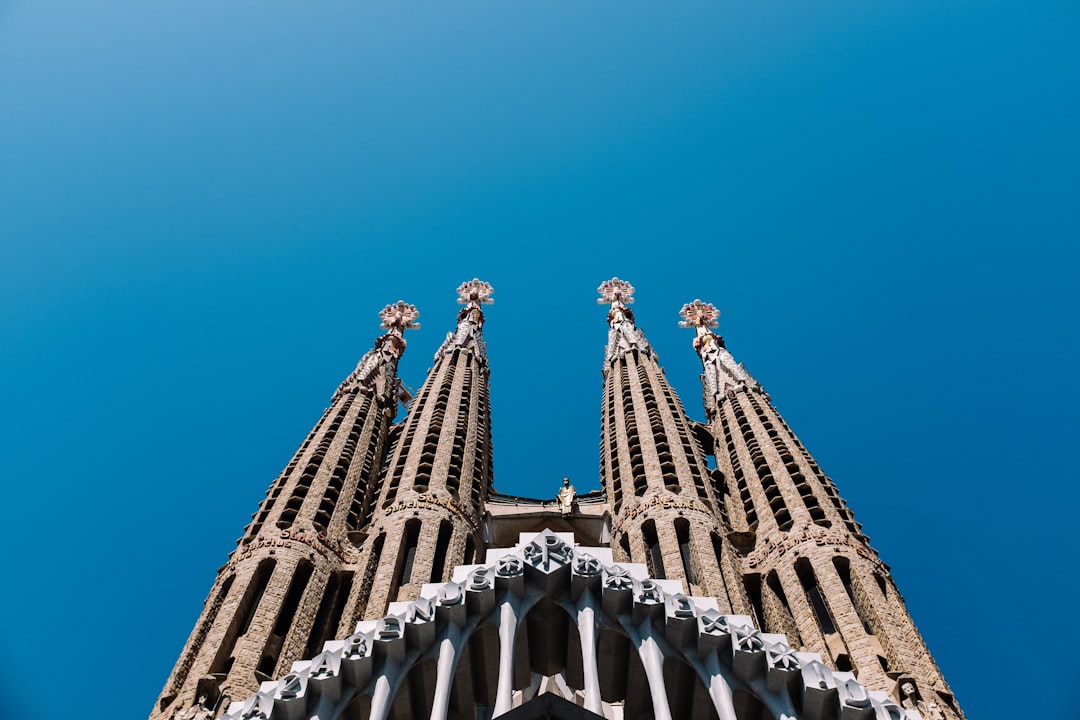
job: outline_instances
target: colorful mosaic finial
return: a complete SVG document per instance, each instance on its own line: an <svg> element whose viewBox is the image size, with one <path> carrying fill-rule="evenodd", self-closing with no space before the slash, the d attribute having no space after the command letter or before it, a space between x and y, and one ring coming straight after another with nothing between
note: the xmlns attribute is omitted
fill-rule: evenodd
<svg viewBox="0 0 1080 720"><path fill-rule="evenodd" d="M462 283L457 290L459 298L459 304L491 304L494 302L491 298L493 291L493 287L488 283L475 278L467 282Z"/></svg>
<svg viewBox="0 0 1080 720"><path fill-rule="evenodd" d="M690 328L717 328L720 312L714 305L695 299L692 303L688 303L683 306L679 313L683 320L679 322L679 327Z"/></svg>
<svg viewBox="0 0 1080 720"><path fill-rule="evenodd" d="M598 287L598 291L601 297L597 300L598 304L612 304L617 303L627 305L634 303L633 294L635 291L634 287L629 283L616 277L609 280L605 281Z"/></svg>
<svg viewBox="0 0 1080 720"><path fill-rule="evenodd" d="M387 305L379 314L381 320L380 329L401 331L420 328L420 324L415 322L420 314L416 306L400 300L395 303Z"/></svg>

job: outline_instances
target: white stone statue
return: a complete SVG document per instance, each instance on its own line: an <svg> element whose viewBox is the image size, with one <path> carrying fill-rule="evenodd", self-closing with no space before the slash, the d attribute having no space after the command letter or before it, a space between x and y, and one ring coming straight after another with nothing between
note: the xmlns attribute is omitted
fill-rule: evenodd
<svg viewBox="0 0 1080 720"><path fill-rule="evenodd" d="M562 516L569 516L573 510L573 504L576 498L576 488L570 483L569 479L564 477L562 486L557 493L556 499Z"/></svg>

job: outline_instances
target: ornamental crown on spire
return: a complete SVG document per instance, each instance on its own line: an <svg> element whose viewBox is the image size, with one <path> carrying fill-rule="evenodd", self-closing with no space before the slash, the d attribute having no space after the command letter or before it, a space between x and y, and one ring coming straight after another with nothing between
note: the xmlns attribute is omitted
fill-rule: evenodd
<svg viewBox="0 0 1080 720"><path fill-rule="evenodd" d="M605 353L605 366L620 356L631 351L640 351L652 355L651 349L642 331L635 326L634 312L626 306L634 302L633 296L635 289L631 284L614 276L611 280L604 281L598 288L599 295L598 304L608 304L612 307L608 312L609 338Z"/></svg>
<svg viewBox="0 0 1080 720"><path fill-rule="evenodd" d="M703 302L696 298L692 303L688 303L683 306L679 313L683 320L679 322L679 327L690 328L717 328L720 312L713 304Z"/></svg>
<svg viewBox="0 0 1080 720"><path fill-rule="evenodd" d="M400 300L386 306L379 312L380 328L388 332L375 340L374 347L362 356L354 372L343 381L331 399L336 402L344 393L356 391L366 394L377 394L384 403L394 403L398 386L396 378L397 362L405 351L406 343L403 334L405 330L419 329L420 325L416 321L420 314L415 305Z"/></svg>
<svg viewBox="0 0 1080 720"><path fill-rule="evenodd" d="M492 304L494 301L490 298L493 293L493 288L491 284L475 278L471 280L463 283L457 288L457 293L459 297L458 304Z"/></svg>
<svg viewBox="0 0 1080 720"><path fill-rule="evenodd" d="M602 282L598 289L598 291L601 297L597 300L597 304L614 304L616 303L628 305L634 303L633 296L635 289L631 284L614 276L612 279Z"/></svg>
<svg viewBox="0 0 1080 720"><path fill-rule="evenodd" d="M395 303L387 305L379 314L381 321L380 328L387 330L396 330L400 331L420 328L420 324L415 322L420 314L416 306L400 300Z"/></svg>

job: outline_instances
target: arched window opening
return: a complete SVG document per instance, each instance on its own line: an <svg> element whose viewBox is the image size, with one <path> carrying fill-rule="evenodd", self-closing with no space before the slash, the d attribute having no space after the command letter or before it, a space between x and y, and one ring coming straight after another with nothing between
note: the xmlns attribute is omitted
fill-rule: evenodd
<svg viewBox="0 0 1080 720"><path fill-rule="evenodd" d="M646 558L649 576L656 579L666 579L662 550L660 546L654 521L649 520L642 527L642 533L646 548Z"/></svg>
<svg viewBox="0 0 1080 720"><path fill-rule="evenodd" d="M809 560L801 557L795 564L796 573L819 626L822 632L827 635L837 632L833 618L818 584L816 577Z"/></svg>
<svg viewBox="0 0 1080 720"><path fill-rule="evenodd" d="M256 669L256 677L261 681L270 679L273 675L285 640L311 577L314 567L310 561L304 560L298 564L280 609L270 636L265 643L261 658Z"/></svg>
<svg viewBox="0 0 1080 720"><path fill-rule="evenodd" d="M405 525L398 562L397 571L388 596L392 601L396 600L401 587L412 582L412 578L421 523L418 519L410 519Z"/></svg>
<svg viewBox="0 0 1080 720"><path fill-rule="evenodd" d="M180 688L185 681L190 670L192 663L197 656L207 636L217 617L219 611L232 586L236 575L229 575L221 586L208 608L202 623L198 627L195 633L190 647L182 662L178 665L178 669L171 687Z"/></svg>
<svg viewBox="0 0 1080 720"><path fill-rule="evenodd" d="M847 558L839 557L833 557L833 564L839 576L851 603L863 626L864 630L867 634L873 635L874 632L869 622L862 604L856 596L852 583L850 568L850 562Z"/></svg>
<svg viewBox="0 0 1080 720"><path fill-rule="evenodd" d="M756 626L761 630L767 632L772 632L773 628L767 627L765 621L765 613L762 603L761 582L761 578L760 574L753 573L744 575L743 580L744 586L754 614L754 621Z"/></svg>
<svg viewBox="0 0 1080 720"><path fill-rule="evenodd" d="M675 521L675 527L683 568L684 576L688 584L698 584L698 579L694 567L690 533L690 524L686 519L680 518Z"/></svg>
<svg viewBox="0 0 1080 720"><path fill-rule="evenodd" d="M719 535L711 532L710 537L715 559L718 567L722 569L724 566L724 562L722 548L722 541Z"/></svg>
<svg viewBox="0 0 1080 720"><path fill-rule="evenodd" d="M464 555L464 564L468 565L476 563L475 552L475 543L474 539L470 534L466 540Z"/></svg>
<svg viewBox="0 0 1080 720"><path fill-rule="evenodd" d="M629 539L629 533L623 533L620 539L619 546L622 552L622 557L618 562L632 562L632 557Z"/></svg>
<svg viewBox="0 0 1080 720"><path fill-rule="evenodd" d="M430 581L431 583L443 582L445 573L445 566L448 552L453 531L453 527L451 523L447 521L440 522L439 530L431 572Z"/></svg>
<svg viewBox="0 0 1080 720"><path fill-rule="evenodd" d="M366 600L357 604L348 622L344 627L343 632L349 633L364 616L365 602L369 598L374 581L375 574L380 562L385 540L385 533L379 533L372 545L372 549L367 561L361 581L358 597ZM379 608L377 612L381 612L383 608Z"/></svg>
<svg viewBox="0 0 1080 720"><path fill-rule="evenodd" d="M232 622L210 668L210 674L227 673L231 667L233 658L232 653L238 638L247 633L277 562L273 559L265 559L259 563L235 611Z"/></svg>
<svg viewBox="0 0 1080 720"><path fill-rule="evenodd" d="M771 571L766 577L766 587L770 596L779 604L778 612L780 616L777 622L769 625L775 625L775 631L783 633L787 637L789 645L797 649L803 644L795 620L778 575L775 571Z"/></svg>
<svg viewBox="0 0 1080 720"><path fill-rule="evenodd" d="M323 644L335 634L353 583L353 572L339 571L330 575L312 627L303 657L310 658L321 652Z"/></svg>

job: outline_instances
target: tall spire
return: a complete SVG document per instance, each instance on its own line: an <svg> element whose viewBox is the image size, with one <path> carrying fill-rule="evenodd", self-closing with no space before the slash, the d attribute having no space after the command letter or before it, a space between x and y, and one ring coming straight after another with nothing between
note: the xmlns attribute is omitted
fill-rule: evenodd
<svg viewBox="0 0 1080 720"><path fill-rule="evenodd" d="M712 332L720 313L713 305L696 300L683 306L681 326L695 329L694 347L701 359L704 401L716 462L714 494L724 500L724 515L739 552L740 573L729 576L729 592L745 591L757 623L764 631L782 633L811 652L819 652L826 663L842 672L857 672L859 681L923 712L925 717L956 719L964 717L905 608L886 567L877 556L834 485L780 415L758 383L731 357L720 336ZM731 587L730 581L741 582L743 588Z"/></svg>
<svg viewBox="0 0 1080 720"><path fill-rule="evenodd" d="M597 288L601 297L597 300L597 304L607 304L611 306L607 318L609 326L609 337L605 355L605 369L618 355L635 350L651 355L651 348L642 331L636 327L633 311L627 306L634 302L633 296L635 289L630 283L615 277L610 280L605 281Z"/></svg>
<svg viewBox="0 0 1080 720"><path fill-rule="evenodd" d="M379 313L384 331L333 395L330 405L268 492L227 563L222 566L199 619L151 715L152 719L209 717L211 708L227 693L234 697L253 691L261 680L278 676L295 661L309 657L336 633L353 583L353 566L360 552L354 543L362 537L369 518L390 428L397 406L397 363L405 348L404 331L416 328L417 309L400 300Z"/></svg>
<svg viewBox="0 0 1080 720"><path fill-rule="evenodd" d="M634 287L616 277L599 285L600 303L612 306L608 313L609 334L604 371L604 398L601 438L601 479L613 511L612 544L621 554L618 560L646 563L655 577L683 580L689 594L715 596L723 609L733 610L723 578L732 557L724 541L704 455L682 405L627 306L633 302Z"/></svg>
<svg viewBox="0 0 1080 720"><path fill-rule="evenodd" d="M440 581L453 566L471 558L481 544L480 525L484 504L492 484L492 457L490 435L489 371L482 331L485 318L480 306L492 304L493 286L476 278L457 287L458 302L465 306L458 314L455 330L448 333L421 388L409 408L408 417L394 429L394 442L381 478L377 508L364 552L365 578L359 590L351 601L351 617L380 616L390 602L415 599L424 583Z"/></svg>
<svg viewBox="0 0 1080 720"><path fill-rule="evenodd" d="M703 363L703 400L707 417L714 417L723 398L743 385L760 391L760 385L752 378L743 365L736 363L732 355L726 348L723 337L711 331L717 327L720 311L713 305L696 299L691 303L685 304L679 312L683 320L679 323L680 327L695 329L696 333L693 344Z"/></svg>
<svg viewBox="0 0 1080 720"><path fill-rule="evenodd" d="M475 278L461 284L457 289L458 303L466 306L458 313L456 330L448 333L446 339L436 354L436 360L440 354L449 354L456 348L468 347L482 364L487 362L486 345L483 340L482 329L486 318L480 306L494 303L490 296L495 292L489 283Z"/></svg>
<svg viewBox="0 0 1080 720"><path fill-rule="evenodd" d="M406 347L406 342L403 334L405 330L420 329L420 324L414 321L419 317L419 312L415 306L401 300L386 306L379 314L381 321L380 328L388 331L375 340L374 347L362 357L353 373L340 385L334 396L334 400L343 393L355 390L367 394L377 395L383 404L392 403L396 398L396 392L398 385L396 378L397 365Z"/></svg>

